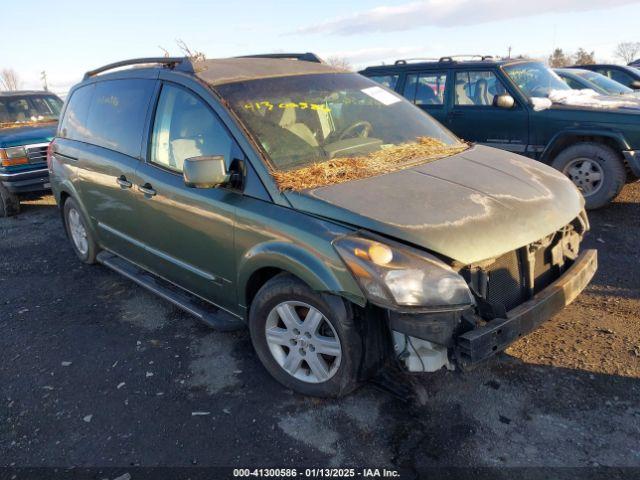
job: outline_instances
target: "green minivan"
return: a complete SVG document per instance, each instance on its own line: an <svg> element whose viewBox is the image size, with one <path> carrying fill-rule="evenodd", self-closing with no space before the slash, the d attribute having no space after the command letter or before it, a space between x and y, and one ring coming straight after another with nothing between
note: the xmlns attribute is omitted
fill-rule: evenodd
<svg viewBox="0 0 640 480"><path fill-rule="evenodd" d="M580 249L581 240L589 228L582 195L564 175L540 163L503 150L464 143L409 101L360 75L330 67L309 55L279 55L192 61L186 58L150 58L115 63L90 72L70 91L48 159L51 183L71 245L82 262L107 266L222 331L248 326L259 360L278 382L306 395L343 396L392 362L409 371L432 372L443 368L464 370L500 351L570 303L587 286L597 267L596 251Z"/></svg>

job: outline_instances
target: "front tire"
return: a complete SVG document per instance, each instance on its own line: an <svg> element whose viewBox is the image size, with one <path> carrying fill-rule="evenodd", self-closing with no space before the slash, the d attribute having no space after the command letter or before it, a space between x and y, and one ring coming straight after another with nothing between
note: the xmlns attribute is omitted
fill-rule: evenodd
<svg viewBox="0 0 640 480"><path fill-rule="evenodd" d="M0 217L8 217L16 215L20 212L20 202L18 197L14 194L9 191L5 186L0 183Z"/></svg>
<svg viewBox="0 0 640 480"><path fill-rule="evenodd" d="M576 144L563 150L552 162L552 166L568 176L584 195L586 208L590 210L600 208L610 203L621 192L626 180L626 173L624 164L622 159L616 152L606 145L585 142Z"/></svg>
<svg viewBox="0 0 640 480"><path fill-rule="evenodd" d="M66 230L74 251L81 261L88 264L94 264L96 261L96 256L98 252L98 246L94 239L92 234L82 213L76 202L72 198L68 198L65 202L63 206L64 221Z"/></svg>
<svg viewBox="0 0 640 480"><path fill-rule="evenodd" d="M249 326L253 345L263 365L276 380L285 386L305 395L324 397L339 397L347 394L358 386L358 374L362 360L362 339L356 328L351 308L339 297L315 292L293 275L280 274L267 282L257 293L252 303L249 314Z"/></svg>

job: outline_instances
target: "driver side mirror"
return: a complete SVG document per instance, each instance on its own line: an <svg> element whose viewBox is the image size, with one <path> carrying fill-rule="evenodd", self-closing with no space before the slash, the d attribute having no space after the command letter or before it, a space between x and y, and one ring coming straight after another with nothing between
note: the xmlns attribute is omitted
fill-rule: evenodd
<svg viewBox="0 0 640 480"><path fill-rule="evenodd" d="M224 156L219 155L213 156L201 156L184 159L183 174L184 181L187 187L196 188L213 188L228 183L230 179L230 175L226 168Z"/></svg>
<svg viewBox="0 0 640 480"><path fill-rule="evenodd" d="M631 82L630 88L635 89L640 89L640 80L635 80Z"/></svg>
<svg viewBox="0 0 640 480"><path fill-rule="evenodd" d="M511 95L507 94L502 94L496 96L494 100L494 105L499 108L508 109L512 109L515 105L515 100Z"/></svg>

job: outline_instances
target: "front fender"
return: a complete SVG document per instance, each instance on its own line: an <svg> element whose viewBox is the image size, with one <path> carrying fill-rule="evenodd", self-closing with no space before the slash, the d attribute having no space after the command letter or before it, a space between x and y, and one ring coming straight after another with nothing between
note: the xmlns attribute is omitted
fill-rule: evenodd
<svg viewBox="0 0 640 480"><path fill-rule="evenodd" d="M366 300L354 278L336 254L334 258L321 258L302 247L286 241L271 241L256 245L243 255L238 266L238 286L241 305L246 306L248 302L246 295L248 282L253 274L262 268L276 268L291 273L302 280L314 290L339 295L361 306L366 305Z"/></svg>
<svg viewBox="0 0 640 480"><path fill-rule="evenodd" d="M556 146L565 139L571 137L600 137L607 138L614 141L619 148L620 151L626 150L630 150L629 142L626 139L622 132L614 130L598 129L566 129L555 134L548 143L543 152L541 158L544 162L551 160L550 157Z"/></svg>

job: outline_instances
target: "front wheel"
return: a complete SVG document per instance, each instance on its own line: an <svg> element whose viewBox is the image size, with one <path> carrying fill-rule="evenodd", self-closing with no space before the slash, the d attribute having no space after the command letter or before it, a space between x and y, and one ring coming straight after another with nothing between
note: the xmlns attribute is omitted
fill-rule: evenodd
<svg viewBox="0 0 640 480"><path fill-rule="evenodd" d="M20 208L20 201L18 197L14 194L9 191L5 186L0 183L0 217L7 217L19 214Z"/></svg>
<svg viewBox="0 0 640 480"><path fill-rule="evenodd" d="M563 150L552 162L552 166L562 172L569 177L582 193L585 199L586 208L590 210L600 208L610 203L620 192L626 182L626 172L622 158L613 150L605 145L585 142L574 145Z"/></svg>
<svg viewBox="0 0 640 480"><path fill-rule="evenodd" d="M257 293L250 308L249 325L252 342L260 360L272 376L282 384L302 394L324 397L340 397L350 392L358 386L358 373L362 358L362 338L356 330L351 310L340 297L316 293L305 284L291 275L281 274L268 281Z"/></svg>

